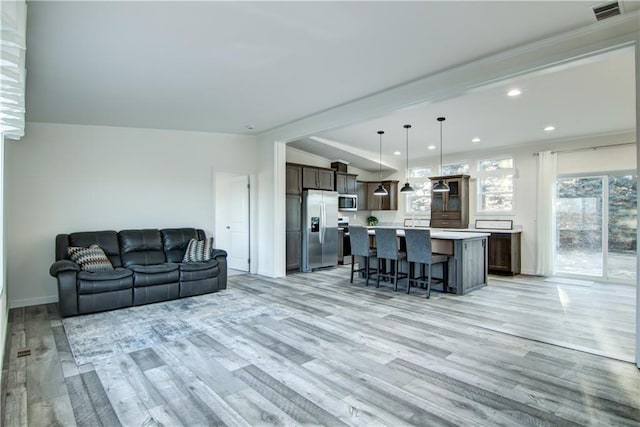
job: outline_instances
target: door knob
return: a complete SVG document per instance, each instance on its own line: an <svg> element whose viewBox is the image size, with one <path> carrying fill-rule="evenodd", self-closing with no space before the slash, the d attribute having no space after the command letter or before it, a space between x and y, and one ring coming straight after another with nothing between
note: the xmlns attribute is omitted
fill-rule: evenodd
<svg viewBox="0 0 640 427"><path fill-rule="evenodd" d="M226 226L226 229L230 229L230 226Z"/></svg>

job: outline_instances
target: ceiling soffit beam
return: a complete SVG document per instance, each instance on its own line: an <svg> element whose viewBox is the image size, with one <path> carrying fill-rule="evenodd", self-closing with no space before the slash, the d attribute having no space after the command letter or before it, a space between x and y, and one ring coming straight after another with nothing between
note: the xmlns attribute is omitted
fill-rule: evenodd
<svg viewBox="0 0 640 427"><path fill-rule="evenodd" d="M257 135L259 142L290 141L382 116L419 103L440 101L464 94L477 88L521 75L596 55L638 43L639 34L640 11L635 11L548 38L464 64L343 104L261 133Z"/></svg>

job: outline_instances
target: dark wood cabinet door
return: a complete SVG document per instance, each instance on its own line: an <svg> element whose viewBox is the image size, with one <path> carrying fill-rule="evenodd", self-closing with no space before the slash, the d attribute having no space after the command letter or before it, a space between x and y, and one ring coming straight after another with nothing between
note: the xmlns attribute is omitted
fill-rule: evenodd
<svg viewBox="0 0 640 427"><path fill-rule="evenodd" d="M511 264L511 240L509 234L502 234L492 233L489 239L489 261L488 259L489 269L496 271L502 271L506 272L509 271Z"/></svg>
<svg viewBox="0 0 640 427"><path fill-rule="evenodd" d="M318 169L313 167L302 167L302 184L303 188L308 189L317 189L318 173Z"/></svg>
<svg viewBox="0 0 640 427"><path fill-rule="evenodd" d="M331 170L317 169L317 189L330 191L334 191L334 172Z"/></svg>
<svg viewBox="0 0 640 427"><path fill-rule="evenodd" d="M292 232L286 231L286 269L289 271L300 270L301 266L301 232Z"/></svg>
<svg viewBox="0 0 640 427"><path fill-rule="evenodd" d="M357 208L358 211L364 211L368 210L368 186L366 182L358 181L356 183L356 194L358 198L357 203L358 203Z"/></svg>
<svg viewBox="0 0 640 427"><path fill-rule="evenodd" d="M398 210L398 181L389 181L384 183L384 185L387 190L389 195L388 194L387 200L384 205L387 210Z"/></svg>
<svg viewBox="0 0 640 427"><path fill-rule="evenodd" d="M356 194L357 192L357 188L356 183L357 175L346 174L346 178L345 189L345 193L350 194Z"/></svg>
<svg viewBox="0 0 640 427"><path fill-rule="evenodd" d="M286 193L289 194L298 194L298 195L302 193L302 167L295 165L286 165Z"/></svg>
<svg viewBox="0 0 640 427"><path fill-rule="evenodd" d="M488 240L488 267L490 272L496 274L507 274L511 275L520 274L521 256L521 244L520 233L500 233L492 232Z"/></svg>
<svg viewBox="0 0 640 427"><path fill-rule="evenodd" d="M431 213L431 226L435 228L468 228L469 204L469 175L457 175L456 176L434 177L430 179L433 187L439 180L443 180L449 187L449 192L432 192Z"/></svg>
<svg viewBox="0 0 640 427"><path fill-rule="evenodd" d="M382 210L382 198L385 196L378 196L374 194L375 190L377 189L380 184L379 182L367 182L367 210Z"/></svg>
<svg viewBox="0 0 640 427"><path fill-rule="evenodd" d="M286 195L286 270L299 270L301 267L301 257L302 215L301 195Z"/></svg>
<svg viewBox="0 0 640 427"><path fill-rule="evenodd" d="M336 191L341 194L346 194L348 193L347 188L347 175L343 173L336 173L335 176L335 191Z"/></svg>

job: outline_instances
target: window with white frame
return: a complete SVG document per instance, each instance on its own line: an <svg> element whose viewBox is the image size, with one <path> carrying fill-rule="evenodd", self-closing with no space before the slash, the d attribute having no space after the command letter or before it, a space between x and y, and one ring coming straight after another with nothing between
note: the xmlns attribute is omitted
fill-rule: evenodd
<svg viewBox="0 0 640 427"><path fill-rule="evenodd" d="M478 212L496 213L513 211L514 193L514 162L512 156L503 156L497 158L478 160L478 167L477 187L478 197Z"/></svg>
<svg viewBox="0 0 640 427"><path fill-rule="evenodd" d="M409 181L414 189L414 192L407 194L406 212L410 214L429 214L431 210L431 181L429 177L431 174L431 168L418 167L420 168L411 168L409 171Z"/></svg>
<svg viewBox="0 0 640 427"><path fill-rule="evenodd" d="M458 163L451 163L442 165L442 169L441 173L443 176L452 175L468 174L470 167L469 163L462 162Z"/></svg>

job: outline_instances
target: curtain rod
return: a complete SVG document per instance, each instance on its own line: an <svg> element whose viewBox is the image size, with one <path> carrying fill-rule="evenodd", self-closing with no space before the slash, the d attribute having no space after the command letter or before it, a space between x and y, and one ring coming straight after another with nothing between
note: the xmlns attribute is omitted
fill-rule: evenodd
<svg viewBox="0 0 640 427"><path fill-rule="evenodd" d="M621 143L608 145L604 145L589 147L561 150L551 151L552 154L563 153L567 153L585 151L591 151L601 149L611 148L632 145L636 145L636 142L630 142L628 143ZM533 156L538 156L539 152L533 154Z"/></svg>

